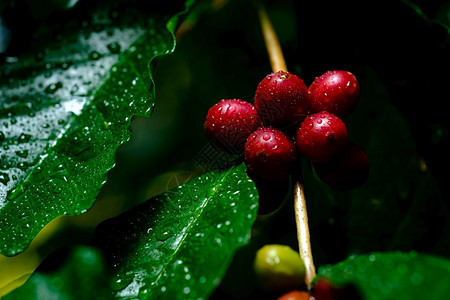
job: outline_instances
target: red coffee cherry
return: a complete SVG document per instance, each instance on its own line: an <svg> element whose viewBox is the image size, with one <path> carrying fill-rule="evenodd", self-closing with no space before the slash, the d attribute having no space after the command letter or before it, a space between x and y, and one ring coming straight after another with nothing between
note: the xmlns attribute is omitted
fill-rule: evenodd
<svg viewBox="0 0 450 300"><path fill-rule="evenodd" d="M301 120L306 114L309 108L308 93L307 88L302 80L298 76L288 72L283 71L279 71L268 75L258 84L254 100L256 108L265 126L273 126L281 128L289 126L294 124Z"/></svg>
<svg viewBox="0 0 450 300"><path fill-rule="evenodd" d="M365 183L369 175L370 164L367 156L363 150L360 147L353 143L349 142L341 153L331 161L322 163L314 163L313 166L316 173L321 180L335 189L344 190L350 190L358 187Z"/></svg>
<svg viewBox="0 0 450 300"><path fill-rule="evenodd" d="M297 131L296 136L296 145L299 152L301 154L308 160L315 162L324 162L329 160L336 156L341 149L346 145L348 136L346 127L343 121L337 117L325 111L323 111L309 116L302 122Z"/></svg>
<svg viewBox="0 0 450 300"><path fill-rule="evenodd" d="M261 121L253 105L239 99L223 99L209 109L204 126L206 135L209 140L220 149L230 153L242 153L246 141L249 135L261 126Z"/></svg>
<svg viewBox="0 0 450 300"><path fill-rule="evenodd" d="M290 292L289 292L281 296L276 300L309 300L310 298L310 296L308 292L295 290Z"/></svg>
<svg viewBox="0 0 450 300"><path fill-rule="evenodd" d="M249 169L258 176L268 180L279 180L285 178L289 175L292 165L296 158L296 150L293 143L282 131L269 127L260 128L250 135L245 145L245 152L244 150L245 161Z"/></svg>
<svg viewBox="0 0 450 300"><path fill-rule="evenodd" d="M308 90L310 102L310 113L316 113L324 110L340 117L345 117L354 109L359 99L360 90L359 85L355 77L351 72L336 70L334 71L328 71L319 77L315 78L314 82L310 86Z"/></svg>

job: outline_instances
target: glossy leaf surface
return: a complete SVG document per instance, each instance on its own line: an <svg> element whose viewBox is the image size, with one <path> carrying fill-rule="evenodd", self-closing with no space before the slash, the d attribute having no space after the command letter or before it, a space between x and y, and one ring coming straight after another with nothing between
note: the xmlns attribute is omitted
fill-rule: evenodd
<svg viewBox="0 0 450 300"><path fill-rule="evenodd" d="M215 171L207 173L176 188L147 201L119 217L106 221L99 226L94 237L95 244L103 249L114 272L113 287L118 297L152 299L205 299L220 282L226 271L236 249L248 242L250 238L250 229L256 217L258 207L257 192L252 180L247 177L245 164L222 171Z"/></svg>
<svg viewBox="0 0 450 300"><path fill-rule="evenodd" d="M156 56L172 52L174 47L173 34L166 29L167 18L155 18L133 2L125 6L119 1L104 1L96 4L93 9L82 6L38 28L37 37L29 48L15 57L10 57L1 65L0 92L0 253L7 255L14 255L23 251L38 232L49 222L58 216L81 214L91 207L101 187L105 183L107 173L115 164L115 152L120 145L129 139L131 119L136 116L149 116L154 105L154 92L149 65Z"/></svg>

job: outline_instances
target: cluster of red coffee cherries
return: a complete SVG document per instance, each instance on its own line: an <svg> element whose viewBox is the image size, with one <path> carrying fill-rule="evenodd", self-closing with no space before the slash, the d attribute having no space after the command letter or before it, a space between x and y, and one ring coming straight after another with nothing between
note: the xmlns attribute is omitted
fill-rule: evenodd
<svg viewBox="0 0 450 300"><path fill-rule="evenodd" d="M342 119L354 109L359 99L360 87L354 75L346 71L335 70L327 72L316 78L308 88L299 76L282 70L268 75L259 83L255 93L254 104L237 99L222 100L209 109L205 124L206 135L213 144L224 151L234 153L244 153L245 162L252 173L265 180L282 180L290 175L299 154L312 163L316 173L324 182L337 189L346 190L358 187L367 179L369 168L369 161L363 150L354 143L348 141L348 134L346 126Z"/></svg>

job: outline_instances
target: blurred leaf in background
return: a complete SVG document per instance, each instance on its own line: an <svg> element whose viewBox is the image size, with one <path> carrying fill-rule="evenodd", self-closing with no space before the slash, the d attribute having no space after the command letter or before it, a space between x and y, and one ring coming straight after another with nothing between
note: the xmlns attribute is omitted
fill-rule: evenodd
<svg viewBox="0 0 450 300"><path fill-rule="evenodd" d="M107 271L103 257L99 250L85 246L79 246L72 249L65 249L57 251L58 257L53 256L51 260L44 261L40 267L39 272L30 278L26 285L5 296L4 299L107 299L111 299L110 290L110 283L105 275Z"/></svg>
<svg viewBox="0 0 450 300"><path fill-rule="evenodd" d="M384 253L372 253L364 255L352 257L334 266L328 265L320 269L318 277L330 280L337 286L342 287L352 284L357 286L364 299L372 300L379 299L416 299L420 298L433 299L446 299L450 293L450 289L448 282L450 279L450 261L432 256L410 252L406 253L398 252L386 252Z"/></svg>

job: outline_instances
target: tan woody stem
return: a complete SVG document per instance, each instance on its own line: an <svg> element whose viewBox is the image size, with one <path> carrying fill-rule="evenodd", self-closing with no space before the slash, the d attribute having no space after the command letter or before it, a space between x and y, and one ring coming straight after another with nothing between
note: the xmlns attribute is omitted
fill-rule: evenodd
<svg viewBox="0 0 450 300"><path fill-rule="evenodd" d="M297 231L297 237L299 245L299 253L304 263L306 272L305 280L306 286L311 286L311 283L316 276L316 272L313 260L310 242L310 236L308 222L308 218L306 206L306 202L303 185L300 179L301 178L297 178L294 188L294 203L295 215Z"/></svg>
<svg viewBox="0 0 450 300"><path fill-rule="evenodd" d="M269 57L271 63L272 71L276 72L280 70L287 71L287 68L282 51L277 35L274 29L270 19L263 5L259 1L255 1L256 6L261 27Z"/></svg>
<svg viewBox="0 0 450 300"><path fill-rule="evenodd" d="M304 189L302 182L300 165L297 165L298 170L298 174L296 174L294 190L294 205L297 231L297 235L299 246L299 253L305 265L306 273L305 280L306 286L311 286L311 283L316 276L316 272L313 260L310 242L310 237ZM255 1L256 6L261 27L271 64L272 71L276 72L280 70L287 71L287 67L278 38L265 8L259 1Z"/></svg>

